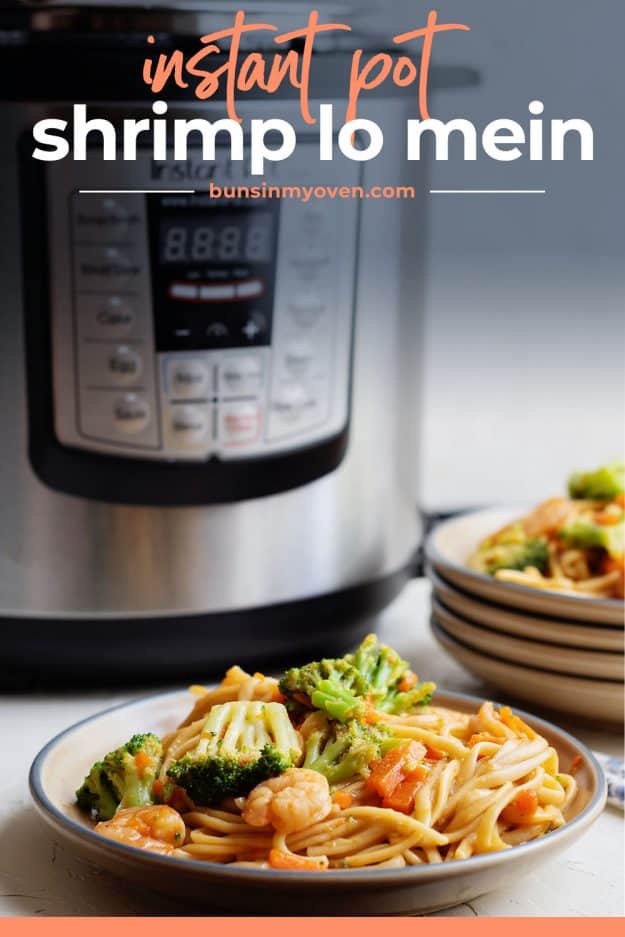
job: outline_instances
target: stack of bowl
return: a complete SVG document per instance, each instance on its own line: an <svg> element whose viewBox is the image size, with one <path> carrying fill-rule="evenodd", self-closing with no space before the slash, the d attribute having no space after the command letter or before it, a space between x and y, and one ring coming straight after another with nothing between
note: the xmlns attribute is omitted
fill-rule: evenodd
<svg viewBox="0 0 625 937"><path fill-rule="evenodd" d="M624 602L614 599L590 598L541 590L504 582L474 571L467 566L468 558L483 539L527 512L524 508L505 509L497 508L460 516L441 523L429 536L425 550L428 575L432 583L432 630L439 643L464 667L510 696L574 715L599 721L622 722L624 710Z"/></svg>

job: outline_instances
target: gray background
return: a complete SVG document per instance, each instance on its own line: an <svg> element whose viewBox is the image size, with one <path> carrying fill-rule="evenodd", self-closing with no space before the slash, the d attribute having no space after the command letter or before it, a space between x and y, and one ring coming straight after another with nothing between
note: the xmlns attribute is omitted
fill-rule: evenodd
<svg viewBox="0 0 625 937"><path fill-rule="evenodd" d="M618 456L623 448L625 269L623 82L625 4L618 0L445 0L439 4L397 0L393 3L371 3L367 23L379 26L384 34L423 25L430 7L437 7L440 21L467 23L473 31L436 37L434 64L470 65L481 72L481 86L439 93L433 104L434 117L466 116L479 127L500 116L526 123L528 103L536 97L545 103L544 119L580 117L591 121L595 131L595 161L497 163L484 157L471 164L457 158L432 164L431 188L547 188L547 196L431 196L430 233L426 319L422 499L429 508L537 498L559 489L569 470Z"/></svg>

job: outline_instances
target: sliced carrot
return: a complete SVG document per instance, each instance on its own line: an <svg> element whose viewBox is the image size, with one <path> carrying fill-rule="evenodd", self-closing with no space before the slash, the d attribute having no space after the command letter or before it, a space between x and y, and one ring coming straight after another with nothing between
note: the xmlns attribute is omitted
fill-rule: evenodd
<svg viewBox="0 0 625 937"><path fill-rule="evenodd" d="M276 849L271 849L268 857L270 867L275 869L288 870L313 871L323 871L327 866L327 860L309 858L289 853L286 853Z"/></svg>
<svg viewBox="0 0 625 937"><path fill-rule="evenodd" d="M413 688L417 682L418 678L416 674L411 671L407 671L400 683L399 682L398 688L400 692L406 692Z"/></svg>
<svg viewBox="0 0 625 937"><path fill-rule="evenodd" d="M623 556L617 557L613 557L606 555L601 564L601 569L602 573L607 574L611 572L623 572L624 560Z"/></svg>
<svg viewBox="0 0 625 937"><path fill-rule="evenodd" d="M144 752L140 751L134 757L135 766L136 766L139 777L143 777L146 770L151 763L152 760L149 755Z"/></svg>
<svg viewBox="0 0 625 937"><path fill-rule="evenodd" d="M193 809L194 805L184 789L175 785L168 801L169 805L180 812L185 812Z"/></svg>
<svg viewBox="0 0 625 937"><path fill-rule="evenodd" d="M193 808L193 803L183 789L175 785L170 781L164 782L160 779L156 779L152 787L152 792L154 799L158 802L169 805L181 812L185 812Z"/></svg>
<svg viewBox="0 0 625 937"><path fill-rule="evenodd" d="M377 723L383 719L383 715L377 712L371 703L368 703L366 711L364 717L363 721L367 724L372 725Z"/></svg>
<svg viewBox="0 0 625 937"><path fill-rule="evenodd" d="M613 587L613 593L615 598L625 598L625 557L621 556L615 557L611 557L606 555L603 559L601 565L601 571L603 575L613 574L617 574Z"/></svg>
<svg viewBox="0 0 625 937"><path fill-rule="evenodd" d="M488 733L482 732L474 733L470 738L468 742L468 746L471 747L481 742L488 742L496 744L500 744L505 741L505 737L497 737Z"/></svg>
<svg viewBox="0 0 625 937"><path fill-rule="evenodd" d="M595 515L595 522L601 526L614 526L622 521L622 515L620 515L616 512L604 511Z"/></svg>
<svg viewBox="0 0 625 937"><path fill-rule="evenodd" d="M434 762L442 760L445 758L445 753L435 748L431 747L427 747L425 758L428 761Z"/></svg>
<svg viewBox="0 0 625 937"><path fill-rule="evenodd" d="M619 506L625 510L625 492L621 492L623 493L619 493L614 499L614 502Z"/></svg>
<svg viewBox="0 0 625 937"><path fill-rule="evenodd" d="M405 745L393 749L381 759L373 763L367 783L367 787L383 797L389 796L403 778L403 762L406 751Z"/></svg>
<svg viewBox="0 0 625 937"><path fill-rule="evenodd" d="M346 791L337 791L333 794L332 799L333 803L340 807L342 809L347 809L352 806L353 802L353 795Z"/></svg>
<svg viewBox="0 0 625 937"><path fill-rule="evenodd" d="M398 746L392 749L381 759L371 764L371 772L367 782L368 788L378 794L383 799L390 796L398 785L412 772L417 769L426 749L418 742L411 741L406 744Z"/></svg>
<svg viewBox="0 0 625 937"><path fill-rule="evenodd" d="M409 774L400 782L392 793L383 799L383 807L407 814L411 813L414 807L415 796L427 777L428 771L421 766Z"/></svg>
<svg viewBox="0 0 625 937"><path fill-rule="evenodd" d="M392 748L383 758L372 763L371 770L367 783L368 788L374 791L383 798L389 796L404 777L404 766L406 758L409 754L411 743Z"/></svg>
<svg viewBox="0 0 625 937"><path fill-rule="evenodd" d="M500 815L501 820L506 824L515 825L526 825L530 822L534 815L538 806L538 796L536 792L532 790L523 790L503 810Z"/></svg>
<svg viewBox="0 0 625 937"><path fill-rule="evenodd" d="M509 706L503 706L500 711L500 716L501 720L506 726L519 735L523 735L529 739L534 739L538 737L536 732L524 722L521 718L514 714Z"/></svg>
<svg viewBox="0 0 625 937"><path fill-rule="evenodd" d="M573 775L577 774L583 765L583 757L578 754L572 760L571 765L569 769L569 774Z"/></svg>

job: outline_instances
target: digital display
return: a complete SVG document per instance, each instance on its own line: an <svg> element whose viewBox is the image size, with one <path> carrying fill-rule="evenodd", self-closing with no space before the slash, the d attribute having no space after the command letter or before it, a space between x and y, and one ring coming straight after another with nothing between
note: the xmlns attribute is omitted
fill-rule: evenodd
<svg viewBox="0 0 625 937"><path fill-rule="evenodd" d="M269 263L273 261L274 238L274 215L267 211L252 210L233 212L212 212L200 217L178 216L163 218L160 225L160 260L162 264L229 263Z"/></svg>
<svg viewBox="0 0 625 937"><path fill-rule="evenodd" d="M147 196L155 341L158 352L186 351L219 348L257 347L271 345L281 211L280 200L216 200L206 192L189 193L160 193Z"/></svg>

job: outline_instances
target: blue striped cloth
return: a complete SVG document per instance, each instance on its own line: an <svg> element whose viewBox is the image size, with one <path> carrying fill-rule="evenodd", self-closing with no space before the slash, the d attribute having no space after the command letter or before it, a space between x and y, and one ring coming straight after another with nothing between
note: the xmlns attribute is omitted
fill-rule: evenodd
<svg viewBox="0 0 625 937"><path fill-rule="evenodd" d="M623 810L625 797L625 762L621 759L617 757L608 755L598 752L593 752L603 769L606 776L608 791L608 803Z"/></svg>

